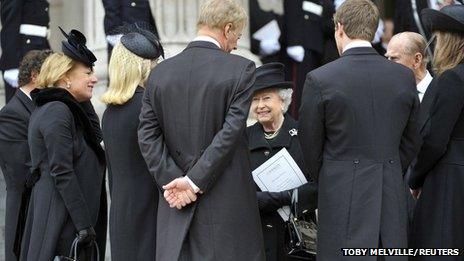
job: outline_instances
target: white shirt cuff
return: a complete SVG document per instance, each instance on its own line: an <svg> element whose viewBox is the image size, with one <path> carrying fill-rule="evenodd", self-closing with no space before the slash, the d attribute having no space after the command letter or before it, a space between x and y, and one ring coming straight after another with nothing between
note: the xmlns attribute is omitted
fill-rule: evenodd
<svg viewBox="0 0 464 261"><path fill-rule="evenodd" d="M195 193L198 193L200 190L200 188L194 184L192 180L187 176L185 176L185 177L189 184L193 189Z"/></svg>

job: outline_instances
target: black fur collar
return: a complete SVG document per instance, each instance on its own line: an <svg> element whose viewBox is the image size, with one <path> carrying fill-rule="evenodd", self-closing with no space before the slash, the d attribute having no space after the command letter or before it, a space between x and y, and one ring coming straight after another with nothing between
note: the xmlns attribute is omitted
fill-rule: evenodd
<svg viewBox="0 0 464 261"><path fill-rule="evenodd" d="M72 112L77 129L83 130L83 134L84 138L87 143L96 154L100 163L105 165L105 155L104 151L100 145L100 142L97 135L101 131L93 129L95 128L88 117L86 112L76 99L72 96L69 92L62 88L47 88L45 89L36 89L31 92L31 96L34 102L38 107L43 105L49 102L55 101L59 101L65 104L70 110Z"/></svg>

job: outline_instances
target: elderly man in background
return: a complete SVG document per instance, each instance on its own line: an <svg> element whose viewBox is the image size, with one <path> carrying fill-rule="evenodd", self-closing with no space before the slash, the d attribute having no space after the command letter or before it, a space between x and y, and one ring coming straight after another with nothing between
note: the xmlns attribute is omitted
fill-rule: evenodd
<svg viewBox="0 0 464 261"><path fill-rule="evenodd" d="M52 52L51 50L34 50L27 53L19 65L19 78L18 76L19 90L14 95L8 104L5 105L0 112L0 165L5 179L7 191L5 221L5 261L19 260L13 250L18 221L23 222L25 220L18 220L22 195L25 187L26 179L30 172L30 156L28 142L28 128L30 116L35 107L30 97L30 92L36 88L36 79L43 62Z"/></svg>
<svg viewBox="0 0 464 261"><path fill-rule="evenodd" d="M254 62L229 53L236 48L247 20L246 11L233 0L210 0L203 4L199 13L197 37L179 54L160 63L151 72L143 100L138 134L140 149L150 171L159 187L164 189L165 200L159 200L156 251L157 260L170 261L184 260L195 261L232 260L260 261L265 259L255 186L251 174L249 154L245 137L245 124L250 106L255 68Z"/></svg>
<svg viewBox="0 0 464 261"><path fill-rule="evenodd" d="M421 34L413 32L403 32L393 36L388 45L386 54L384 55L390 60L396 62L410 68L413 72L415 77L418 96L421 103L419 111L419 119L420 137L423 138L427 132L427 128L425 128L429 114L430 107L435 96L435 92L431 85L433 78L429 71L427 69L427 64L429 60L428 53L426 49L426 40ZM410 193L410 191L407 182L410 176L412 167L416 164L416 160L414 160L405 175L404 179L407 199L408 217L411 225L414 211L415 201Z"/></svg>

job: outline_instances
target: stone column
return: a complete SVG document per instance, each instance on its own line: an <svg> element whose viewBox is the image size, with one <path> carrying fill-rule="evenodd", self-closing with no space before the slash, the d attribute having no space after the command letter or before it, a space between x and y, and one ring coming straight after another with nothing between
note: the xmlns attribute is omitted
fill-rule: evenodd
<svg viewBox="0 0 464 261"><path fill-rule="evenodd" d="M151 0L152 12L155 17L158 30L161 40L165 47L166 57L170 57L177 54L183 50L186 46L196 35L196 23L201 3L206 0ZM238 44L239 49L233 52L234 53L243 56L256 62L256 63L260 63L258 57L254 55L249 51L250 47L250 42L248 24ZM248 13L248 0L240 0L240 2Z"/></svg>

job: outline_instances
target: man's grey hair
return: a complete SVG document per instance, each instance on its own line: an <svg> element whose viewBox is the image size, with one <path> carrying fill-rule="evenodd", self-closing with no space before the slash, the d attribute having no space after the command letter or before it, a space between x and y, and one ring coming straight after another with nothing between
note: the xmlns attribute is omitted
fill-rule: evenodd
<svg viewBox="0 0 464 261"><path fill-rule="evenodd" d="M289 88L287 89L278 89L278 95L280 96L283 101L283 113L285 113L288 111L289 105L290 105L292 100L292 96L293 90Z"/></svg>

